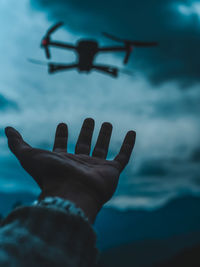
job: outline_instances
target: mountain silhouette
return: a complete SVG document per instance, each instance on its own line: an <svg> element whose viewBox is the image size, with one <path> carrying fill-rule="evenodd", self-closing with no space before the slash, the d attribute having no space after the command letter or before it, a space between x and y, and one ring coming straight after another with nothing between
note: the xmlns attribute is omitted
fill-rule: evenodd
<svg viewBox="0 0 200 267"><path fill-rule="evenodd" d="M200 232L200 197L192 196L183 196L185 197L178 198L171 201L164 206L152 211L138 210L133 210L121 211L110 208L104 208L100 213L96 221L95 226L98 237L98 246L101 250L105 250L109 248L116 247L120 245L145 240L157 240L189 234L193 232Z"/></svg>
<svg viewBox="0 0 200 267"><path fill-rule="evenodd" d="M193 248L200 246L200 231L184 235L176 236L170 238L154 240L149 240L137 241L131 244L127 244L112 248L102 252L100 261L102 266L107 267L155 267L169 267L172 262L176 262L180 261L181 257L180 255L184 254L184 252L190 250L192 255ZM199 260L199 267L200 265L200 258ZM188 267L194 265L187 265ZM175 266L180 266L178 265L172 265Z"/></svg>
<svg viewBox="0 0 200 267"><path fill-rule="evenodd" d="M182 255L192 258L192 252L197 263L197 256L195 257L198 246L200 246L200 198L192 196L185 196L171 201L161 208L152 211L136 210L120 211L112 209L103 209L96 222L96 227L98 235L98 245L101 250L101 258L100 262L103 267L111 267L152 267L161 266L165 267L172 266L200 266L200 260L198 265L181 265L181 259ZM184 252L189 251L187 255ZM177 265L179 260L180 265Z"/></svg>

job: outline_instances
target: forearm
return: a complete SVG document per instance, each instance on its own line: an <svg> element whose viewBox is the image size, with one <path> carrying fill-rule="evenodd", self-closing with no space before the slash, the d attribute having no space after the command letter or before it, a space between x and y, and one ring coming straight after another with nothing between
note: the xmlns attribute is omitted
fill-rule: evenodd
<svg viewBox="0 0 200 267"><path fill-rule="evenodd" d="M0 245L1 251L4 257L0 259L0 265L7 264L6 266L28 266L30 262L34 266L70 266L74 267L83 266L95 266L97 251L95 247L95 235L90 225L79 208L78 210L72 203L56 198L49 198L34 206L18 208L10 214L3 221L0 228Z"/></svg>

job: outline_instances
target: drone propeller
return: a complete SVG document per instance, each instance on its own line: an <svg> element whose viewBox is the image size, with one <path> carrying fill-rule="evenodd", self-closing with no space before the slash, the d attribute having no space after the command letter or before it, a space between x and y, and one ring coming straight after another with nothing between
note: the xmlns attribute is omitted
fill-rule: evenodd
<svg viewBox="0 0 200 267"><path fill-rule="evenodd" d="M48 29L46 36L48 36L58 29L59 27L63 25L63 22L59 22L57 23Z"/></svg>
<svg viewBox="0 0 200 267"><path fill-rule="evenodd" d="M124 40L113 35L109 34L105 32L102 32L103 35L108 38L115 41L120 42L124 42Z"/></svg>
<svg viewBox="0 0 200 267"><path fill-rule="evenodd" d="M49 73L53 73L57 67L58 65L59 67L60 63L52 62L48 62L35 59L29 58L27 60L32 63L35 64L44 66L48 66L48 71Z"/></svg>
<svg viewBox="0 0 200 267"><path fill-rule="evenodd" d="M124 59L124 64L127 64L130 57L130 55L134 46L139 47L144 47L155 46L159 43L155 42L149 42L135 41L124 39L119 38L113 35L109 34L105 32L103 32L103 35L108 38L115 41L119 42L124 43L126 50L127 51Z"/></svg>
<svg viewBox="0 0 200 267"><path fill-rule="evenodd" d="M159 43L155 42L151 42L139 41L134 41L125 39L119 38L113 35L103 32L103 35L108 38L115 41L125 43L126 45L137 46L155 46Z"/></svg>
<svg viewBox="0 0 200 267"><path fill-rule="evenodd" d="M34 64L46 66L53 65L62 65L62 63L54 62L48 62L35 59L29 58L27 60L32 63Z"/></svg>
<svg viewBox="0 0 200 267"><path fill-rule="evenodd" d="M41 47L43 47L45 49L45 53L47 58L50 59L51 55L50 54L49 47L48 47L50 40L50 35L55 31L61 26L63 25L63 22L58 22L60 23L57 23L50 28L49 29L46 34L42 40Z"/></svg>
<svg viewBox="0 0 200 267"><path fill-rule="evenodd" d="M50 53L48 46L45 46L44 49L45 49L45 53L47 58L50 59L51 56Z"/></svg>
<svg viewBox="0 0 200 267"><path fill-rule="evenodd" d="M48 62L44 61L41 61L36 59L28 58L27 60L32 63L34 64L43 65L48 65Z"/></svg>

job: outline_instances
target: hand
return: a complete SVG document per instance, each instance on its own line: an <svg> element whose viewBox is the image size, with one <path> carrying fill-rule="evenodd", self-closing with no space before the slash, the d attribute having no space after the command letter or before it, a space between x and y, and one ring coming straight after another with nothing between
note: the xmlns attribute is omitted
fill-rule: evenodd
<svg viewBox="0 0 200 267"><path fill-rule="evenodd" d="M90 157L91 141L94 128L94 120L89 118L84 121L75 148L75 154L67 153L67 149L68 129L66 124L62 123L57 126L53 148L53 152L39 149L33 148L25 142L20 134L13 127L7 127L5 130L8 141L9 148L16 156L25 170L33 177L41 189L40 199L49 196L56 196L68 199L72 201L84 211L91 221L93 221L101 207L111 198L115 191L117 186L120 174L128 162L135 142L135 131L129 131L125 138L119 153L114 160L106 160L112 129L111 123L103 123L94 149Z"/></svg>

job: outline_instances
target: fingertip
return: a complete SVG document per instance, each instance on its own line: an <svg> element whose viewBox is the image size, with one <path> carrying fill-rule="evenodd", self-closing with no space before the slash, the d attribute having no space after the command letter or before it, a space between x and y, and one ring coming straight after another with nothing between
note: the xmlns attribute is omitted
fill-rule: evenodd
<svg viewBox="0 0 200 267"><path fill-rule="evenodd" d="M134 130L130 130L129 132L128 130L128 134L135 136L136 136L136 132Z"/></svg>
<svg viewBox="0 0 200 267"><path fill-rule="evenodd" d="M113 128L112 124L109 122L104 122L102 125L102 127L106 130L112 130Z"/></svg>
<svg viewBox="0 0 200 267"><path fill-rule="evenodd" d="M63 122L59 123L57 127L67 127L67 124Z"/></svg>
<svg viewBox="0 0 200 267"><path fill-rule="evenodd" d="M90 117L87 118L86 117L84 121L90 121L94 122L94 119Z"/></svg>
<svg viewBox="0 0 200 267"><path fill-rule="evenodd" d="M56 136L62 137L66 136L68 132L68 128L67 124L66 124L62 122L63 123L59 123L57 126L56 132Z"/></svg>
<svg viewBox="0 0 200 267"><path fill-rule="evenodd" d="M12 131L13 128L9 126L8 125L5 129L5 134L8 135L9 135L9 132Z"/></svg>
<svg viewBox="0 0 200 267"><path fill-rule="evenodd" d="M94 119L92 118L86 118L83 123L84 126L87 126L94 127L95 123Z"/></svg>
<svg viewBox="0 0 200 267"><path fill-rule="evenodd" d="M21 138L21 136L18 131L17 131L12 127L9 126L5 128L5 133L7 137L8 138L12 137L16 137Z"/></svg>
<svg viewBox="0 0 200 267"><path fill-rule="evenodd" d="M125 138L127 143L133 143L131 142L135 141L136 137L136 132L133 130L131 130L127 132L126 137L127 138Z"/></svg>

